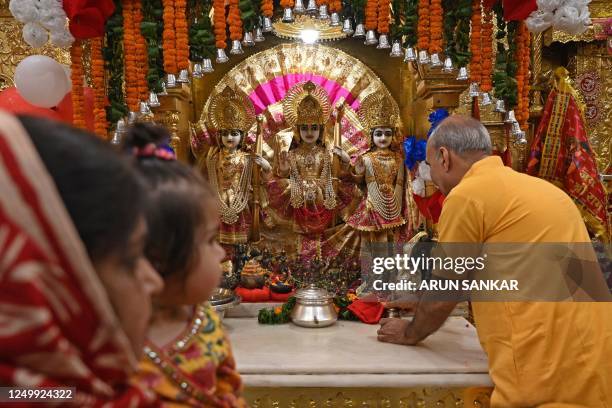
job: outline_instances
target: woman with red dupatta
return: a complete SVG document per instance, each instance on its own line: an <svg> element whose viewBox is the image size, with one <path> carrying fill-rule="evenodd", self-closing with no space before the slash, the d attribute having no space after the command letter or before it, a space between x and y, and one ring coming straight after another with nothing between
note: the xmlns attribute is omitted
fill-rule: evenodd
<svg viewBox="0 0 612 408"><path fill-rule="evenodd" d="M146 228L141 211L145 192L129 165L102 142L89 135L62 125L30 118L19 119L0 112L0 385L14 387L76 387L72 399L54 403L58 405L121 407L149 406L154 403L152 395L129 384L127 380L131 370L136 367L150 315L150 296L161 289L162 282L142 254ZM27 402L14 405L28 406Z"/></svg>

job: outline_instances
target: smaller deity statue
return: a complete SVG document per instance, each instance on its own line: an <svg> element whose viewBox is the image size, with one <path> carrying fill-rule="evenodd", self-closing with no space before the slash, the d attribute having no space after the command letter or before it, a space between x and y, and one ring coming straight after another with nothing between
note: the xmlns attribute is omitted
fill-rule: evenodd
<svg viewBox="0 0 612 408"><path fill-rule="evenodd" d="M261 266L268 270L272 270L272 264L273 258L272 254L267 246L265 246L262 251L261 258Z"/></svg>

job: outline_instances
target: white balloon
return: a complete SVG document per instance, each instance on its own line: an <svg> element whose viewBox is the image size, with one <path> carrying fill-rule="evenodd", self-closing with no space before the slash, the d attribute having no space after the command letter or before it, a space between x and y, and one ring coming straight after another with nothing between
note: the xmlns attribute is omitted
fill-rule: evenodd
<svg viewBox="0 0 612 408"><path fill-rule="evenodd" d="M62 66L52 58L40 55L34 55L26 58L20 62L16 68L14 78L16 87L23 98L33 105L46 108L56 107L70 89L68 83L65 71Z"/></svg>

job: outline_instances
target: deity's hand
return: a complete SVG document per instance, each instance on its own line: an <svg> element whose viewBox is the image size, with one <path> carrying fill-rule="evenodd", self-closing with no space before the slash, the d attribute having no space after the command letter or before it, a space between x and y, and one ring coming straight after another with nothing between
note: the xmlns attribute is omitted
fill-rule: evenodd
<svg viewBox="0 0 612 408"><path fill-rule="evenodd" d="M265 172L269 172L271 170L271 166L267 160L260 155L256 155L254 159L255 163L259 165Z"/></svg>
<svg viewBox="0 0 612 408"><path fill-rule="evenodd" d="M283 172L289 171L290 167L288 153L287 151L281 151L279 155L279 169Z"/></svg>
<svg viewBox="0 0 612 408"><path fill-rule="evenodd" d="M347 163L351 162L350 161L350 158L348 154L343 150L339 147L338 148L337 146L333 148L333 153L335 154L341 158L342 162Z"/></svg>
<svg viewBox="0 0 612 408"><path fill-rule="evenodd" d="M397 318L385 318L380 320L381 327L377 332L377 339L382 342L406 345L412 345L416 344L413 340L407 337L408 328L411 322L410 321Z"/></svg>
<svg viewBox="0 0 612 408"><path fill-rule="evenodd" d="M360 156L357 160L355 164L355 172L358 174L363 174L365 171L365 165L362 156Z"/></svg>

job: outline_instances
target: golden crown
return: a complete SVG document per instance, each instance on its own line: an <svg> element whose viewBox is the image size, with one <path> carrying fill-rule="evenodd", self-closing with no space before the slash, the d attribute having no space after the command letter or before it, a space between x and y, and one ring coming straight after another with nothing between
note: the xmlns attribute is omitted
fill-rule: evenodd
<svg viewBox="0 0 612 408"><path fill-rule="evenodd" d="M331 110L329 99L326 90L310 81L308 82L297 84L288 91L283 101L283 112L287 123L292 127L298 124L318 124L322 125L326 123L329 117Z"/></svg>
<svg viewBox="0 0 612 408"><path fill-rule="evenodd" d="M238 129L245 133L252 127L256 120L254 107L247 95L240 91L236 91L227 85L222 91L211 98L208 110L208 123L215 131L222 130Z"/></svg>
<svg viewBox="0 0 612 408"><path fill-rule="evenodd" d="M394 128L398 126L398 120L399 116L395 105L389 97L381 92L376 92L367 96L362 102L358 113L360 121L366 130L369 131L377 127L387 127Z"/></svg>

